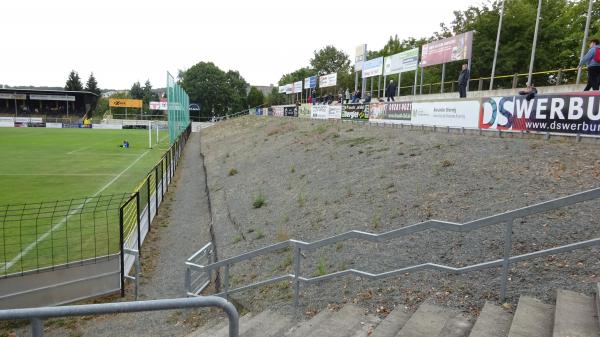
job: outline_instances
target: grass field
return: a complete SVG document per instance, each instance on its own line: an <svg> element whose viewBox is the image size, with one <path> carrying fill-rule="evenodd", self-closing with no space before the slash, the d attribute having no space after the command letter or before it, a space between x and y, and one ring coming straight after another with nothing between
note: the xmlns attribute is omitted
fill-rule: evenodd
<svg viewBox="0 0 600 337"><path fill-rule="evenodd" d="M113 253L118 247L118 206L139 184L159 161L169 146L167 132L159 133L160 142L152 149L148 149L148 132L143 130L44 129L40 128L0 128L0 214L1 231L0 236L0 274L10 274ZM129 150L118 147L125 138L130 144ZM73 202L55 202L70 199L78 199ZM152 133L154 144L156 134Z"/></svg>

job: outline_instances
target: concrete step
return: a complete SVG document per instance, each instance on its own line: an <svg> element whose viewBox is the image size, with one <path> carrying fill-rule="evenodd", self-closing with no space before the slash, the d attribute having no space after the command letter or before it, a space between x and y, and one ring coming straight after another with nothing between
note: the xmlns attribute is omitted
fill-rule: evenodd
<svg viewBox="0 0 600 337"><path fill-rule="evenodd" d="M243 333L241 330L240 336L245 337L280 337L288 330L292 324L291 319L269 310L266 310L253 318L248 322L247 327L243 327Z"/></svg>
<svg viewBox="0 0 600 337"><path fill-rule="evenodd" d="M376 327L381 323L381 319L375 315L370 314L366 314L360 324L354 332L349 334L348 337L371 337Z"/></svg>
<svg viewBox="0 0 600 337"><path fill-rule="evenodd" d="M333 316L334 312L327 309L320 312L309 320L299 323L295 326L289 329L284 336L291 337L302 337L306 336L317 326L321 324L325 321L327 321Z"/></svg>
<svg viewBox="0 0 600 337"><path fill-rule="evenodd" d="M364 310L353 305L345 305L342 309L334 313L326 320L320 322L320 324L312 326L312 329L306 334L301 336L310 337L349 337L360 331L367 318Z"/></svg>
<svg viewBox="0 0 600 337"><path fill-rule="evenodd" d="M473 326L473 323L469 321L467 316L461 313L452 318L448 320L443 328L438 335L438 337L468 337L469 334Z"/></svg>
<svg viewBox="0 0 600 337"><path fill-rule="evenodd" d="M551 337L552 333L554 317L554 306L552 305L546 304L536 299L525 296L521 296L512 322L508 337Z"/></svg>
<svg viewBox="0 0 600 337"><path fill-rule="evenodd" d="M228 336L229 329L228 318L223 318L220 322L212 326L202 327L191 333L185 337L224 337ZM252 319L253 315L247 314L239 318L240 327L245 325Z"/></svg>
<svg viewBox="0 0 600 337"><path fill-rule="evenodd" d="M382 321L377 326L370 337L394 337L401 329L404 326L411 316L411 314L401 306L399 305Z"/></svg>
<svg viewBox="0 0 600 337"><path fill-rule="evenodd" d="M455 317L459 314L457 311L426 303L423 303L407 322L402 329L398 332L397 337L427 337L438 336L449 320Z"/></svg>
<svg viewBox="0 0 600 337"><path fill-rule="evenodd" d="M470 337L507 337L509 332L510 327L512 320L512 315L504 310L502 307L496 305L491 302L486 301L486 302L469 336Z"/></svg>
<svg viewBox="0 0 600 337"><path fill-rule="evenodd" d="M558 290L557 293L556 307L554 321L553 337L600 337L598 319L594 297L566 290Z"/></svg>

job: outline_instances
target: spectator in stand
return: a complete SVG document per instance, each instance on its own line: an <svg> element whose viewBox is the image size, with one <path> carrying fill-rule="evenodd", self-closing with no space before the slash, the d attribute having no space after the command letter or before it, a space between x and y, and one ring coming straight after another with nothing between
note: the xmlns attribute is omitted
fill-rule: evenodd
<svg viewBox="0 0 600 337"><path fill-rule="evenodd" d="M364 103L370 103L371 101L371 93L369 93L371 92L367 93L365 99L364 98Z"/></svg>
<svg viewBox="0 0 600 337"><path fill-rule="evenodd" d="M313 103L313 99L312 95L310 95L307 100L308 105L309 104L312 104Z"/></svg>
<svg viewBox="0 0 600 337"><path fill-rule="evenodd" d="M315 104L316 103L318 102L316 98L317 98L316 94L316 90L313 89L311 93L312 100Z"/></svg>
<svg viewBox="0 0 600 337"><path fill-rule="evenodd" d="M526 100L529 101L534 98L535 98L538 92L533 83L529 84L528 84L527 88L524 90L519 91L519 94L526 97Z"/></svg>
<svg viewBox="0 0 600 337"><path fill-rule="evenodd" d="M354 93L354 95L351 103L359 103L361 98L361 92L358 90L357 89Z"/></svg>
<svg viewBox="0 0 600 337"><path fill-rule="evenodd" d="M467 96L467 89L469 82L470 76L470 72L468 68L468 64L463 64L462 69L459 76L458 81L459 92L460 98L466 98Z"/></svg>
<svg viewBox="0 0 600 337"><path fill-rule="evenodd" d="M600 90L600 41L597 39L591 39L590 42L590 49L581 59L578 67L581 68L586 65L588 74L588 81L584 91L595 90Z"/></svg>
<svg viewBox="0 0 600 337"><path fill-rule="evenodd" d="M386 97L388 102L392 101L393 102L395 101L394 98L397 89L396 85L393 80L390 80L390 81L387 88L386 89Z"/></svg>
<svg viewBox="0 0 600 337"><path fill-rule="evenodd" d="M350 93L348 89L346 89L345 92L345 103L348 104L351 98L351 97Z"/></svg>

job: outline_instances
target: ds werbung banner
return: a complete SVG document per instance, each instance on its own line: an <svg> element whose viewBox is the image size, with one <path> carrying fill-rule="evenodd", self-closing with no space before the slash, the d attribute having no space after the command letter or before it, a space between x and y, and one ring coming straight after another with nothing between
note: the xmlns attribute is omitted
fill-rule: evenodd
<svg viewBox="0 0 600 337"><path fill-rule="evenodd" d="M482 98L479 119L479 127L485 129L524 131L551 132L600 135L600 93L565 93L553 95L540 95L528 101L523 96L490 97Z"/></svg>

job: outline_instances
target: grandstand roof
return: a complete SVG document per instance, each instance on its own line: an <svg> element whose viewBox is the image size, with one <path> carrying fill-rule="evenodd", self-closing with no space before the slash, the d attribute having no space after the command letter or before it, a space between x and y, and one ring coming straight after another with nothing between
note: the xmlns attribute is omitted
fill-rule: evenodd
<svg viewBox="0 0 600 337"><path fill-rule="evenodd" d="M78 91L56 90L36 89L32 89L10 88L0 88L0 92L8 92L35 93L51 93L58 94L56 93L67 94L88 94L93 95L97 97L99 97L100 96L92 92L86 91Z"/></svg>

